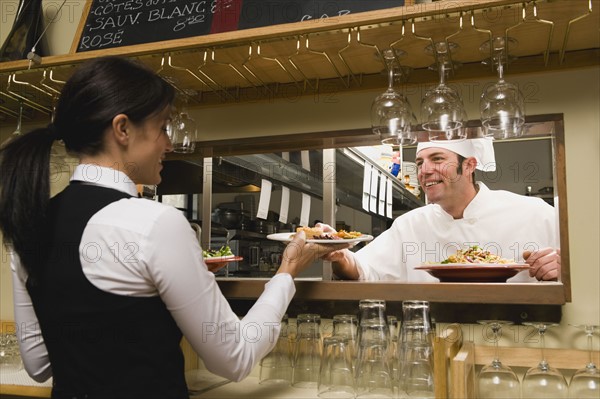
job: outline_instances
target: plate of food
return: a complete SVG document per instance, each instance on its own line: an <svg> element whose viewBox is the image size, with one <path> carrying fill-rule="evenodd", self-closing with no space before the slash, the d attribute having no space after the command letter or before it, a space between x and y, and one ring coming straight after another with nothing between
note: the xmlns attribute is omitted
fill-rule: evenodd
<svg viewBox="0 0 600 399"><path fill-rule="evenodd" d="M278 233L268 235L267 238L271 240L286 242L290 242L294 237L297 232L304 231L306 234L307 242L323 244L335 244L354 243L372 241L373 236L361 233L357 231L350 231L340 230L334 233L325 233L322 228L312 227L299 227L296 232Z"/></svg>
<svg viewBox="0 0 600 399"><path fill-rule="evenodd" d="M503 258L477 246L472 246L467 249L458 251L440 263L432 263L424 264L415 268L417 270L422 270L441 280L439 282L506 282L507 279L514 276L521 271L530 269L528 264L516 262L512 259Z"/></svg>
<svg viewBox="0 0 600 399"><path fill-rule="evenodd" d="M211 249L203 250L203 257L204 261L208 264L232 262L236 261L243 260L243 257L237 256L233 254L229 246L223 246L217 250Z"/></svg>

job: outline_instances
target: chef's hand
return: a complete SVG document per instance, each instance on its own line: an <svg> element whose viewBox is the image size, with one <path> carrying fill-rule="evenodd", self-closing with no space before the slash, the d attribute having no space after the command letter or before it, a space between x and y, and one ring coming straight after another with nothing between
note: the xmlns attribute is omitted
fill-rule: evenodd
<svg viewBox="0 0 600 399"><path fill-rule="evenodd" d="M334 262L343 262L346 256L345 252L348 252L344 249L340 250L337 250L329 253L323 256L322 259L327 261ZM324 233L333 233L331 234L338 232L334 228L327 224L323 223L315 223L315 227L322 229ZM351 246L346 247L350 248Z"/></svg>
<svg viewBox="0 0 600 399"><path fill-rule="evenodd" d="M346 249L342 249L331 252L323 256L322 259L328 261L333 262L333 267L332 267L334 274L340 278L356 280L359 279L359 274L353 257L348 249L347 249L357 244L349 244ZM318 223L314 226L317 227L322 228L324 233L336 233L335 229L328 225L323 223Z"/></svg>
<svg viewBox="0 0 600 399"><path fill-rule="evenodd" d="M561 267L560 249L547 248L543 248L532 252L530 251L524 251L523 256L526 262L530 267L529 273L531 277L534 277L539 280L558 280Z"/></svg>
<svg viewBox="0 0 600 399"><path fill-rule="evenodd" d="M305 231L297 232L292 241L287 245L282 257L282 262L277 273L289 273L292 277L296 277L301 271L305 269L316 260L334 251L339 251L350 247L349 243L331 244L323 244L307 243Z"/></svg>

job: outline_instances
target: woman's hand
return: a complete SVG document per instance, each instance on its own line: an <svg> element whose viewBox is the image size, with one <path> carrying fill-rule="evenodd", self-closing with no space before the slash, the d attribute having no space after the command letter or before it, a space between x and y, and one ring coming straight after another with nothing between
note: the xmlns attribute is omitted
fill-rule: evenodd
<svg viewBox="0 0 600 399"><path fill-rule="evenodd" d="M219 262L217 263L211 262L207 263L206 264L209 271L215 273L227 265L227 262Z"/></svg>
<svg viewBox="0 0 600 399"><path fill-rule="evenodd" d="M352 245L346 243L318 244L306 242L306 235L302 230L294 235L293 239L287 246L283 254L282 261L277 273L289 273L292 277L296 277L299 273L315 261L335 251L340 251L348 248Z"/></svg>

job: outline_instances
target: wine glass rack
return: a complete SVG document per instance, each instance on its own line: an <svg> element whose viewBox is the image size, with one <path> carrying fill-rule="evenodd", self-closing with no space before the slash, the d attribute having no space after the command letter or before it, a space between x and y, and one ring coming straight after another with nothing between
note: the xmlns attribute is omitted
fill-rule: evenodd
<svg viewBox="0 0 600 399"><path fill-rule="evenodd" d="M187 97L193 107L231 104L252 101L264 101L295 96L384 88L386 80L385 64L381 54L386 48L401 49L406 53L401 63L412 70L406 85L433 85L438 75L429 68L437 60L425 47L433 43L442 41L456 43L451 60L461 67L453 69L452 81L494 77L494 69L481 63L485 57L478 49L482 42L498 36L515 37L519 46L510 50L515 60L507 67L512 75L598 65L600 50L599 27L600 0L559 0L517 1L513 0L443 1L354 14L322 20L315 20L102 50L44 57L39 65L25 60L0 63L0 121L16 121L20 100L28 109L24 116L26 120L49 120L55 93L80 62L103 55L124 55L137 58L162 75Z"/></svg>

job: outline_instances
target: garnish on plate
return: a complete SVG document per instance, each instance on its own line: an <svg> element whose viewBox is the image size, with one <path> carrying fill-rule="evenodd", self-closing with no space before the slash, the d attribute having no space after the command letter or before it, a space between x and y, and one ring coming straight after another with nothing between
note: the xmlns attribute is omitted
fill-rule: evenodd
<svg viewBox="0 0 600 399"><path fill-rule="evenodd" d="M507 264L514 263L514 259L506 259L494 254L489 251L485 250L478 246L474 245L466 249L459 249L455 254L451 255L446 259L441 262L441 264L451 264L455 263L460 264Z"/></svg>
<svg viewBox="0 0 600 399"><path fill-rule="evenodd" d="M227 246L223 246L218 250L211 249L203 250L203 257L206 258L222 257L229 256L234 256L234 255L230 247L226 245Z"/></svg>
<svg viewBox="0 0 600 399"><path fill-rule="evenodd" d="M336 234L338 235L337 236L343 239L353 239L361 237L363 235L361 232L355 231L351 231L339 230Z"/></svg>
<svg viewBox="0 0 600 399"><path fill-rule="evenodd" d="M328 232L324 232L322 228L314 227L298 227L296 232L304 231L307 239L329 240L333 240L354 239L362 236L362 233L356 231L352 231L348 232L344 230L332 233Z"/></svg>

